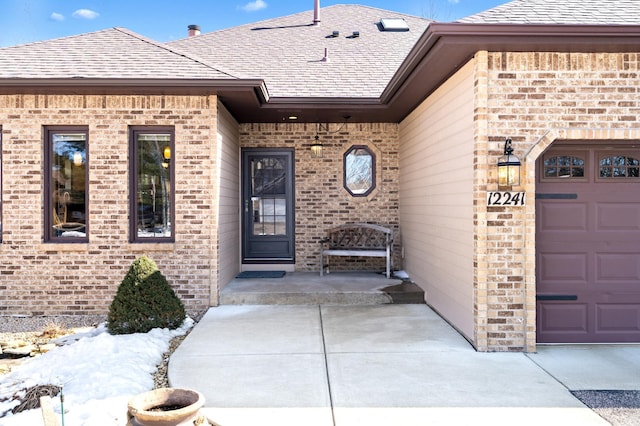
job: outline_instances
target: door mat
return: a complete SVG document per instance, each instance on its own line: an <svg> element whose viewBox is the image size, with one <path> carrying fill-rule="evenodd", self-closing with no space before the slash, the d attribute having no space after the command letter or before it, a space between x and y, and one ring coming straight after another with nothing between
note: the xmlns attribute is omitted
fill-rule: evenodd
<svg viewBox="0 0 640 426"><path fill-rule="evenodd" d="M244 271L237 275L236 278L281 278L287 273L284 271Z"/></svg>

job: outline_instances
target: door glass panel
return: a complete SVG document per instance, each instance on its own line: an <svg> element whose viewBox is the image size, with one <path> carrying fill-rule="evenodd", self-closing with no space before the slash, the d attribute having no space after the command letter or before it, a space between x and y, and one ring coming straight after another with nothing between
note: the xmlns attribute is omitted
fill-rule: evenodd
<svg viewBox="0 0 640 426"><path fill-rule="evenodd" d="M252 235L257 236L283 236L287 234L286 177L286 157L262 157L252 159L250 164L251 170L251 195L252 217Z"/></svg>

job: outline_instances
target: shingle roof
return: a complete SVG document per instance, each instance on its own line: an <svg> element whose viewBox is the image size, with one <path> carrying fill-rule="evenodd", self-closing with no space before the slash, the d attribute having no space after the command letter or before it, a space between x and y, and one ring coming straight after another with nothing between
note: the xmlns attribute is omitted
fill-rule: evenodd
<svg viewBox="0 0 640 426"><path fill-rule="evenodd" d="M640 0L515 0L486 11L461 19L456 22L475 23L546 24L594 24L613 25L640 24Z"/></svg>
<svg viewBox="0 0 640 426"><path fill-rule="evenodd" d="M230 79L235 77L211 67L168 47L122 28L113 28L100 31L0 49L0 78L90 78L113 79L141 78L158 79Z"/></svg>
<svg viewBox="0 0 640 426"><path fill-rule="evenodd" d="M336 5L320 9L320 25L312 25L313 11L306 12L218 31L172 42L166 45L197 55L211 65L224 69L240 78L260 78L265 80L270 97L379 97L393 75L430 22L426 19L359 5ZM380 18L403 18L411 30L404 32L384 32L379 29ZM328 61L323 61L325 47L328 52ZM331 37L332 31L339 31L339 37ZM359 37L352 37L353 31L359 31Z"/></svg>

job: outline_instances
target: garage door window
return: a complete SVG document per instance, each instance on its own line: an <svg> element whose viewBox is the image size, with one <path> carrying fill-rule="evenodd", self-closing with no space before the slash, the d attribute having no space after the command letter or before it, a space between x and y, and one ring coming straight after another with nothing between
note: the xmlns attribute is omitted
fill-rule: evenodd
<svg viewBox="0 0 640 426"><path fill-rule="evenodd" d="M599 157L599 176L601 179L616 178L640 178L640 159L622 154L617 155L601 154Z"/></svg>
<svg viewBox="0 0 640 426"><path fill-rule="evenodd" d="M544 179L569 178L585 178L585 156L567 155L551 155L544 157L543 166L543 175Z"/></svg>

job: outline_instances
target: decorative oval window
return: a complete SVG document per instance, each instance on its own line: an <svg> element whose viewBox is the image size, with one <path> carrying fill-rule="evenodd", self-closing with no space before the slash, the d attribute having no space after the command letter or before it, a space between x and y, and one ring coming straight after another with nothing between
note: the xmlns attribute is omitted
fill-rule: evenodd
<svg viewBox="0 0 640 426"><path fill-rule="evenodd" d="M344 188L353 196L368 196L375 188L376 183L375 180L376 160L375 155L367 146L357 145L351 147L344 155Z"/></svg>

